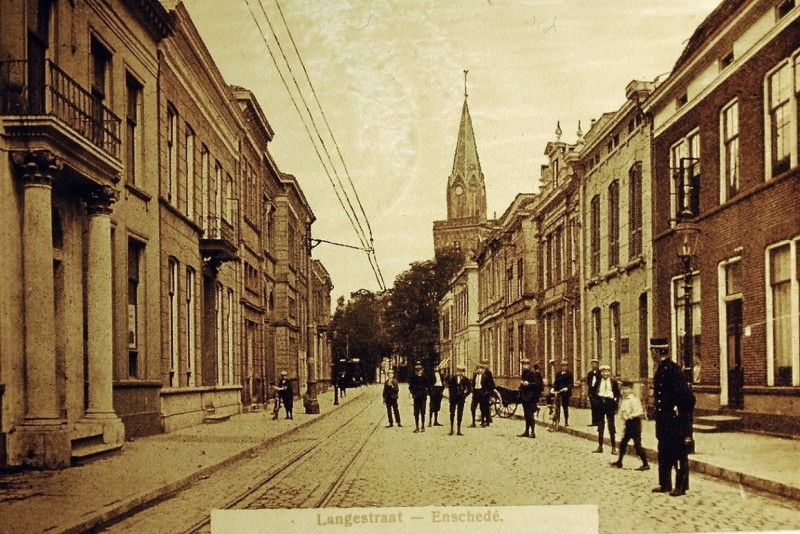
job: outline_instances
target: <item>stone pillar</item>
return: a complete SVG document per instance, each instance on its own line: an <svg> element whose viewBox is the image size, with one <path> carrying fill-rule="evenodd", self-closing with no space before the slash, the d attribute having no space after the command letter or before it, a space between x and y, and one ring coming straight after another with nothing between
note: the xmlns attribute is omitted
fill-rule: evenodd
<svg viewBox="0 0 800 534"><path fill-rule="evenodd" d="M119 192L108 186L99 186L89 189L85 199L87 212L89 216L87 242L87 278L86 294L88 338L87 342L88 362L88 405L85 418L98 419L117 419L113 406L113 333L112 314L113 310L112 291L111 226L110 222L111 206L119 197Z"/></svg>
<svg viewBox="0 0 800 534"><path fill-rule="evenodd" d="M11 160L18 170L23 183L22 263L23 269L25 402L24 422L8 437L8 456L10 465L26 465L57 468L69 466L71 451L70 441L65 422L61 419L56 375L54 282L52 236L52 184L62 167L63 162L48 150L12 152Z"/></svg>

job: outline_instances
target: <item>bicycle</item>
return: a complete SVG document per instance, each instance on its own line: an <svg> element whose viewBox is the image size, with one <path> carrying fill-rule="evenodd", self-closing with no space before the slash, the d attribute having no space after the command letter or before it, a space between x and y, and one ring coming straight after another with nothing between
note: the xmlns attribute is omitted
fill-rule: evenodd
<svg viewBox="0 0 800 534"><path fill-rule="evenodd" d="M557 432L561 421L561 416L563 399L562 398L563 391L560 390L556 392L551 390L551 399L548 403L549 426L548 431L553 432Z"/></svg>

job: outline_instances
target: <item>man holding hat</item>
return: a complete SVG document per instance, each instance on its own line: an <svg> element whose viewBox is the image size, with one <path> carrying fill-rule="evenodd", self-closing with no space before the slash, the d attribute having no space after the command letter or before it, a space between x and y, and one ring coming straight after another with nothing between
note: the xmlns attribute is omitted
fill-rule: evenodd
<svg viewBox="0 0 800 534"><path fill-rule="evenodd" d="M611 377L610 366L604 364L599 367L601 378L597 387L597 394L596 401L598 416L597 424L598 434L598 447L592 452L597 453L603 453L603 440L606 420L608 423L608 427L610 439L612 447L612 454L616 454L615 430L615 417L620 396L620 390L617 381Z"/></svg>
<svg viewBox="0 0 800 534"><path fill-rule="evenodd" d="M597 426L598 424L597 390L601 377L601 373L599 369L599 363L598 359L593 357L590 361L591 368L586 377L587 393L591 411L591 423L587 426Z"/></svg>
<svg viewBox="0 0 800 534"><path fill-rule="evenodd" d="M526 437L535 438L535 417L536 405L541 395L543 388L543 382L540 375L530 369L530 359L524 358L520 360L522 366L521 381L519 388L520 401L523 407L525 422L525 431L518 437Z"/></svg>
<svg viewBox="0 0 800 534"><path fill-rule="evenodd" d="M688 489L689 476L687 439L690 439L690 422L695 400L685 376L678 365L670 359L668 339L664 338L651 338L650 347L653 355L659 362L653 379L654 415L658 443L659 483L652 491L658 493L668 493L672 496L684 495ZM672 483L672 471L673 465L677 471L674 489Z"/></svg>
<svg viewBox="0 0 800 534"><path fill-rule="evenodd" d="M441 408L441 404L445 385L441 374L439 365L435 363L430 381L430 400L428 422L429 427L442 425L438 423L438 414Z"/></svg>
<svg viewBox="0 0 800 534"><path fill-rule="evenodd" d="M291 382L288 378L286 370L280 372L281 377L277 384L275 389L278 391L286 412L286 419L293 419L293 391Z"/></svg>
<svg viewBox="0 0 800 534"><path fill-rule="evenodd" d="M472 392L472 385L469 379L464 375L466 368L463 364L456 367L456 374L450 378L448 385L450 413L450 430L449 435L454 435L454 420L457 420L457 435L462 436L461 427L466 397Z"/></svg>

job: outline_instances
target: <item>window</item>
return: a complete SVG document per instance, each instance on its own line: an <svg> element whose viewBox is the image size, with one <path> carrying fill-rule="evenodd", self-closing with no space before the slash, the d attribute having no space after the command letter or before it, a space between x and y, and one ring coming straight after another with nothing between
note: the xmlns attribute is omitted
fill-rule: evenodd
<svg viewBox="0 0 800 534"><path fill-rule="evenodd" d="M223 217L226 222L233 223L233 205L234 201L233 194L233 180L230 174L226 174L223 193L224 196L222 200L224 208Z"/></svg>
<svg viewBox="0 0 800 534"><path fill-rule="evenodd" d="M686 310L685 303L685 280L683 275L673 279L673 293L675 305L673 316L673 329L677 342L673 344L676 351L674 360L683 368L684 345L686 340L685 317ZM698 272L692 274L691 303L692 331L688 334L692 336L692 353L694 361L701 361L701 335L702 331L701 314L701 280Z"/></svg>
<svg viewBox="0 0 800 534"><path fill-rule="evenodd" d="M784 0L779 2L776 8L776 19L779 20L789 13L795 6L795 0Z"/></svg>
<svg viewBox="0 0 800 534"><path fill-rule="evenodd" d="M195 386L195 375L196 345L196 329L195 325L196 321L195 289L195 272L191 267L187 267L186 274L186 316L187 320L186 329L186 364L187 386L191 387Z"/></svg>
<svg viewBox="0 0 800 534"><path fill-rule="evenodd" d="M522 258L517 259L517 296L521 298L524 292L524 288L523 267L524 263Z"/></svg>
<svg viewBox="0 0 800 534"><path fill-rule="evenodd" d="M638 162L632 166L629 172L629 259L633 259L642 254L642 226L643 222L642 207L643 198L642 179L642 170L641 162Z"/></svg>
<svg viewBox="0 0 800 534"><path fill-rule="evenodd" d="M169 282L168 293L169 315L168 319L169 325L169 356L170 360L169 377L169 387L175 387L179 385L178 362L178 262L173 258L169 258Z"/></svg>
<svg viewBox="0 0 800 534"><path fill-rule="evenodd" d="M295 229L293 224L290 224L287 231L288 259L290 266L295 266L295 251L296 247L295 240Z"/></svg>
<svg viewBox="0 0 800 534"><path fill-rule="evenodd" d="M672 214L675 220L679 220L685 216L693 217L699 215L700 202L700 141L699 132L695 131L682 139L671 148L671 168L672 172L671 193Z"/></svg>
<svg viewBox="0 0 800 534"><path fill-rule="evenodd" d="M799 238L791 242L782 244L768 249L767 281L768 285L767 300L767 354L768 386L800 386L800 366L798 341L794 335L800 326L800 310L797 305L800 276L800 255L798 251Z"/></svg>
<svg viewBox="0 0 800 534"><path fill-rule="evenodd" d="M687 104L688 100L688 96L687 93L683 93L683 94L676 98L676 108L680 108Z"/></svg>
<svg viewBox="0 0 800 534"><path fill-rule="evenodd" d="M215 313L216 340L215 349L216 351L217 381L216 385L223 385L223 374L223 297L224 293L222 284L217 283L216 285L214 315Z"/></svg>
<svg viewBox="0 0 800 534"><path fill-rule="evenodd" d="M600 198L598 194L591 199L591 225L590 248L590 258L591 264L590 271L592 276L596 276L599 275L600 269Z"/></svg>
<svg viewBox="0 0 800 534"><path fill-rule="evenodd" d="M792 122L790 99L792 82L790 65L788 61L768 76L768 109L769 131L768 140L770 148L769 161L771 165L771 176L775 176L787 171L790 167L791 148L790 141Z"/></svg>
<svg viewBox="0 0 800 534"><path fill-rule="evenodd" d="M561 226L558 226L553 234L554 242L554 276L556 282L563 280L563 231Z"/></svg>
<svg viewBox="0 0 800 534"><path fill-rule="evenodd" d="M140 323L139 310L141 299L139 282L142 277L141 266L141 261L144 249L143 243L133 240L129 240L128 247L128 295L127 334L128 348L128 377L137 379L140 375L140 358L139 343Z"/></svg>
<svg viewBox="0 0 800 534"><path fill-rule="evenodd" d="M613 267L619 265L619 229L620 225L619 220L619 184L618 180L613 180L609 186L608 193L609 212L608 229L608 247L609 245L608 259L609 267Z"/></svg>
<svg viewBox="0 0 800 534"><path fill-rule="evenodd" d="M720 70L723 70L732 64L734 60L734 54L732 50L720 58L719 63Z"/></svg>
<svg viewBox="0 0 800 534"><path fill-rule="evenodd" d="M189 219L194 220L195 206L195 133L187 123L185 126L185 154L186 176L186 214Z"/></svg>
<svg viewBox="0 0 800 534"><path fill-rule="evenodd" d="M609 340L611 345L610 349L613 363L613 370L616 376L622 376L621 344L620 340L621 336L621 322L620 305L618 302L614 302L609 307L611 327L611 339Z"/></svg>
<svg viewBox="0 0 800 534"><path fill-rule="evenodd" d="M595 308L592 310L593 342L592 346L593 352L592 356L601 362L603 353L602 348L602 325L601 312L600 308Z"/></svg>
<svg viewBox="0 0 800 534"><path fill-rule="evenodd" d="M228 287L227 292L226 329L226 349L227 371L227 383L232 385L235 381L234 370L234 352L233 348L234 338L234 290Z"/></svg>
<svg viewBox="0 0 800 534"><path fill-rule="evenodd" d="M518 338L517 343L519 359L521 360L525 355L524 331L524 324L519 324L517 327L518 334Z"/></svg>
<svg viewBox="0 0 800 534"><path fill-rule="evenodd" d="M513 301L513 294L512 290L513 286L513 266L508 266L506 273L506 302L509 303Z"/></svg>
<svg viewBox="0 0 800 534"><path fill-rule="evenodd" d="M167 109L167 137L166 141L167 145L167 180L168 184L167 195L167 199L171 202L176 203L178 198L177 193L177 186L178 148L176 143L177 129L177 113L171 105Z"/></svg>
<svg viewBox="0 0 800 534"><path fill-rule="evenodd" d="M110 75L111 54L96 38L91 39L91 80L92 116L91 141L97 146L106 148L105 103L106 99L110 92L109 87Z"/></svg>
<svg viewBox="0 0 800 534"><path fill-rule="evenodd" d="M720 185L721 203L735 196L739 191L740 184L739 171L739 135L738 112L738 102L734 101L723 109L721 115L721 147L722 167L723 172L721 174L722 182Z"/></svg>
<svg viewBox="0 0 800 534"><path fill-rule="evenodd" d="M126 164L125 175L127 183L135 185L137 182L137 174L139 173L142 160L142 150L143 146L142 137L142 128L139 127L139 121L142 114L141 110L143 87L129 72L126 76L126 133L125 137L126 149Z"/></svg>
<svg viewBox="0 0 800 534"><path fill-rule="evenodd" d="M216 232L215 236L220 236L221 230L222 202L223 193L222 192L222 176L223 172L221 163L217 160L215 164L215 181L214 185L215 195L215 212L213 216L213 222L212 226Z"/></svg>

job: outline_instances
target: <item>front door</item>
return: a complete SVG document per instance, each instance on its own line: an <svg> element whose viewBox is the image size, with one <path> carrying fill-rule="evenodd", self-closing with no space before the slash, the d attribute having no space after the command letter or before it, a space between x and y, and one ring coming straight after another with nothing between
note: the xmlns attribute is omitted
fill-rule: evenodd
<svg viewBox="0 0 800 534"><path fill-rule="evenodd" d="M737 299L726 302L727 316L727 346L728 378L728 407L734 409L743 409L743 385L744 379L743 375L741 347L742 329L742 299Z"/></svg>

